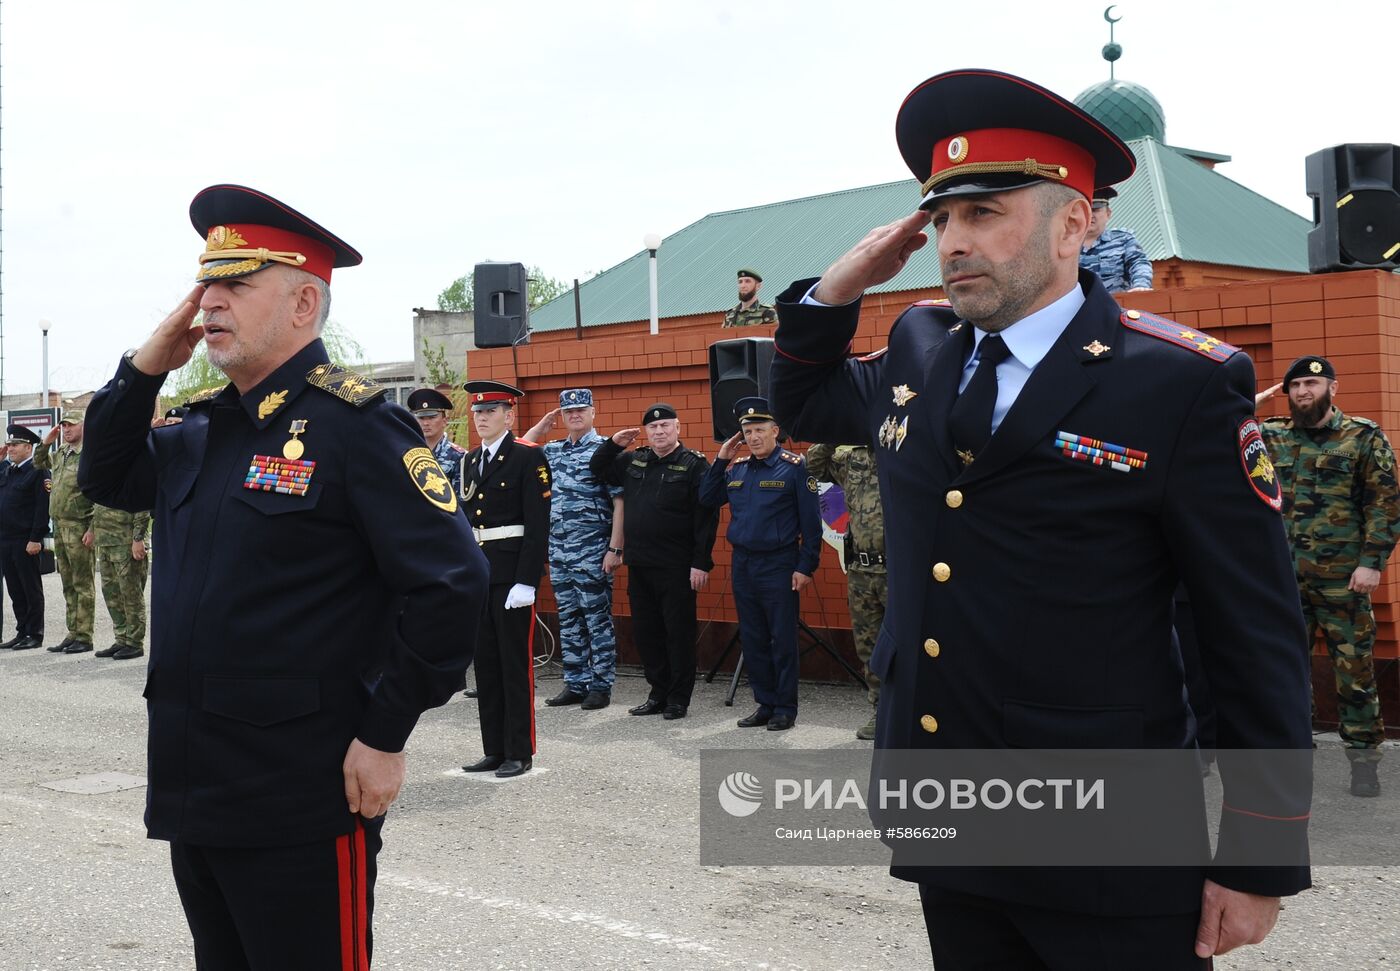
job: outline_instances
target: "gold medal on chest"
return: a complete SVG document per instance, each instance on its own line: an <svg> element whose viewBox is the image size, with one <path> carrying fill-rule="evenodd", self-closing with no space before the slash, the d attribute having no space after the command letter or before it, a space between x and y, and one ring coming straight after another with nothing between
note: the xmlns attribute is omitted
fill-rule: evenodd
<svg viewBox="0 0 1400 971"><path fill-rule="evenodd" d="M290 461L300 459L304 452L304 446L297 436L305 432L308 420L304 419L292 420L289 432L293 436L283 445L283 456Z"/></svg>

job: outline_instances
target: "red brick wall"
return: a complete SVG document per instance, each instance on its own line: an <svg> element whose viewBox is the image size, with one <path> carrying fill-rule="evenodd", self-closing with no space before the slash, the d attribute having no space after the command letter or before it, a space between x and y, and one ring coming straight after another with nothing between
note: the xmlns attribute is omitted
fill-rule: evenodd
<svg viewBox="0 0 1400 971"><path fill-rule="evenodd" d="M1290 361L1305 353L1322 353L1334 362L1339 374L1338 404L1344 411L1378 420L1392 437L1400 426L1400 278L1378 270L1338 274L1285 277L1119 295L1123 305L1162 314L1244 348L1255 362L1261 390L1279 380ZM467 355L470 376L513 381L526 392L515 429L524 431L556 405L559 390L588 386L595 392L600 433L636 425L647 405L662 399L676 406L683 423L683 441L713 458L716 447L710 435L707 346L714 341L741 336L772 336L772 326L724 331L721 312L663 320L659 335L650 336L646 321L588 328L579 342L572 330L532 334L531 343L517 349L517 364L510 349L475 350ZM802 598L802 616L813 628L828 629L843 652L850 653L844 579L833 550L826 550L811 593ZM700 600L700 618L717 626L701 655L722 648L735 617L729 596L729 550L723 539L726 511L716 549L717 568ZM879 348L894 319L913 301L941 295L936 289L867 296L853 350L863 354ZM1375 597L1379 659L1400 657L1400 582L1395 569L1389 569ZM1158 265L1162 275L1190 279L1233 270L1171 261ZM617 585L616 614L630 617L624 582ZM1279 397L1260 410L1265 416L1286 413L1286 401ZM545 590L540 609L551 612L553 601Z"/></svg>

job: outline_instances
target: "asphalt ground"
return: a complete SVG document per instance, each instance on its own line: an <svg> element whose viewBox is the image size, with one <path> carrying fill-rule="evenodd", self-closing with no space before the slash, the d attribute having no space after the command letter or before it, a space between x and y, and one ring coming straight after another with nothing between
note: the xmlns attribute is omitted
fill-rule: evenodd
<svg viewBox="0 0 1400 971"><path fill-rule="evenodd" d="M699 684L688 718L672 722L626 715L645 695L645 682L632 671L620 676L611 707L596 712L542 706L561 686L557 665L542 670L537 686L539 753L531 774L503 783L466 777L457 767L480 756L475 702L461 697L425 715L409 745L407 783L385 826L375 916L375 968L408 970L577 968L790 969L845 971L931 968L916 889L877 867L701 867L696 833L701 801L697 753L702 748L862 748L853 731L869 717L862 691L852 685L803 685L798 726L785 734L738 730L733 721L749 711L743 687L734 709L722 705L727 684ZM189 969L192 947L170 874L167 844L146 840L141 820L144 798L144 660L120 662L40 651L0 652L0 732L7 741L0 777L0 969ZM1216 960L1216 969L1380 969L1400 967L1400 867L1319 867L1313 889L1287 901L1278 926L1265 943ZM87 795L44 786L105 773L139 777L133 788ZM1400 818L1400 760L1393 755L1382 765L1383 797L1369 802L1376 812ZM49 644L61 638L63 604L57 576L45 577ZM99 595L98 647L112 642ZM1339 752L1334 789L1346 774Z"/></svg>

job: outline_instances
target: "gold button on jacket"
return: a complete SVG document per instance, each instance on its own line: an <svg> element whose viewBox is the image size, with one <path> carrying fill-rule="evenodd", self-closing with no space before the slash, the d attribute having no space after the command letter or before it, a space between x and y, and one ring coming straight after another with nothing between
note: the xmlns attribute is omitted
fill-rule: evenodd
<svg viewBox="0 0 1400 971"><path fill-rule="evenodd" d="M938 562L932 568L932 575L938 583L945 582L951 577L951 569L946 563Z"/></svg>
<svg viewBox="0 0 1400 971"><path fill-rule="evenodd" d="M920 722L922 728L929 733L935 733L938 729L938 722L933 716L925 714L921 717Z"/></svg>

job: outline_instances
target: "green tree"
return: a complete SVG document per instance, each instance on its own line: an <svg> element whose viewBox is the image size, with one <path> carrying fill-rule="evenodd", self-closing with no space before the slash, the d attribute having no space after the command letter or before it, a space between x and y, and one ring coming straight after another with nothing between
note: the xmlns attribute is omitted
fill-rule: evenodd
<svg viewBox="0 0 1400 971"><path fill-rule="evenodd" d="M209 361L205 345L201 341L187 363L169 376L161 394L162 411L183 402L200 391L221 387L229 382L227 377ZM326 323L321 336L332 362L351 369L364 367L364 348L337 321L331 320ZM203 320L201 315L196 322Z"/></svg>
<svg viewBox="0 0 1400 971"><path fill-rule="evenodd" d="M534 310L570 289L571 285L562 280L548 276L537 266L527 267L528 293L528 305L530 310ZM474 311L474 300L473 277L469 274L457 279L438 295L438 309L444 311Z"/></svg>
<svg viewBox="0 0 1400 971"><path fill-rule="evenodd" d="M425 336L422 342L422 350L429 384L448 384L459 387L464 381L463 373L453 368L448 361L444 348L440 347L432 347Z"/></svg>

